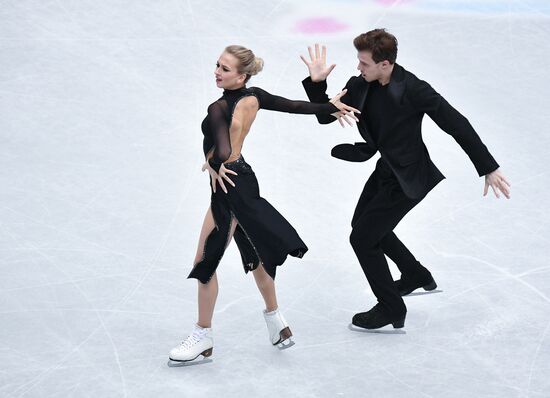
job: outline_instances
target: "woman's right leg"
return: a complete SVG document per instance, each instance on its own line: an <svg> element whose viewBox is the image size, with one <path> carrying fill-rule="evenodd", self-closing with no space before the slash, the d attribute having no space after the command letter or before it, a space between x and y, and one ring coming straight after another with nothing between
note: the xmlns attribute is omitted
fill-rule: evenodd
<svg viewBox="0 0 550 398"><path fill-rule="evenodd" d="M211 328L212 318L216 300L217 299L218 289L217 275L214 273L211 280L207 284L203 284L202 282L198 281L198 318L197 325L203 328Z"/></svg>
<svg viewBox="0 0 550 398"><path fill-rule="evenodd" d="M198 326L205 328L211 328L211 322L218 291L218 285L216 273L215 272L209 282L205 284L199 281L198 282ZM200 236L194 263L198 263L203 257L205 243L208 236L216 227L210 206L205 216L201 230Z"/></svg>
<svg viewBox="0 0 550 398"><path fill-rule="evenodd" d="M198 320L197 325L203 328L211 328L212 318L216 301L218 292L218 286L217 275L215 272L208 283L204 284L198 280ZM195 258L195 264L201 260L204 252L204 246L208 236L216 226L212 213L211 208L209 207L204 220L199 239L199 242ZM228 241L230 241L236 226L235 220L232 220Z"/></svg>
<svg viewBox="0 0 550 398"><path fill-rule="evenodd" d="M215 271L208 282L204 284L198 281L198 307L199 313L198 320L191 334L178 346L172 349L169 354L169 358L174 361L186 362L194 360L200 355L206 358L212 355L213 347L213 341L211 325L213 313L218 291L218 283ZM194 264L198 264L203 258L206 240L216 226L212 213L211 208L209 208L206 214L201 231ZM236 223L231 223L229 233L229 239L231 238L235 228Z"/></svg>

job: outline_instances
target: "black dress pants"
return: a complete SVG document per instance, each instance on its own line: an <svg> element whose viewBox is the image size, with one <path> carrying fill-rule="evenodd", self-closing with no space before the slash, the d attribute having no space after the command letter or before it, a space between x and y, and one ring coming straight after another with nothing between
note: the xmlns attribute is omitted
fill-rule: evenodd
<svg viewBox="0 0 550 398"><path fill-rule="evenodd" d="M350 236L350 241L372 290L378 301L391 316L400 316L406 313L406 308L398 290L395 286L386 260L385 255L394 261L403 275L414 275L424 269L411 253L395 234L393 230L401 220L422 199L411 199L405 195L392 171L384 160L380 157L374 171L367 181L357 204L352 221L352 232Z"/></svg>

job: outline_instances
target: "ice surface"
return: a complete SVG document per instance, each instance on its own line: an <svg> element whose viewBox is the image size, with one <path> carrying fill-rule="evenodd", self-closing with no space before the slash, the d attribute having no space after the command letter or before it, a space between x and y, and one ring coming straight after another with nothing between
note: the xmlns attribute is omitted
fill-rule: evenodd
<svg viewBox="0 0 550 398"><path fill-rule="evenodd" d="M0 15L0 397L158 397L163 396L358 397L550 397L550 251L549 97L550 7L547 1L190 1L2 1ZM408 297L405 333L360 333L347 329L353 313L370 308L376 302L348 242L353 207L375 161L354 165L329 157L332 145L360 140L357 129L318 125L314 117L261 111L242 152L259 177L262 193L296 228L311 249L302 260L291 258L279 270L277 281L279 304L294 332L296 345L282 352L269 345L262 313L263 303L250 274L245 277L236 248L231 245L219 268L220 291L214 319L214 360L194 366L168 367L167 352L187 335L196 319L196 281L185 279L192 265L200 228L209 200L208 177L199 171L202 163L200 123L208 105L220 95L213 78L214 63L226 44L244 44L265 59L265 70L250 83L289 98L306 99L300 82L308 73L298 54L307 54L307 45L320 42L328 45L328 59L338 65L329 78L329 92L336 93L357 70L352 38L375 27L386 27L400 39L398 62L431 84L470 120L512 183L512 200L482 197L483 181L459 146L426 117L423 134L433 159L448 178L400 223L396 232L436 277L441 293Z"/></svg>

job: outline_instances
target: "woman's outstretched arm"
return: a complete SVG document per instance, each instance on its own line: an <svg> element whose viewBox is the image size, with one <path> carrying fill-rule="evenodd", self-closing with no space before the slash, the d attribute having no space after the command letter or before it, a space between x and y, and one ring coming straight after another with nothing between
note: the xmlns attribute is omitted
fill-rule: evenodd
<svg viewBox="0 0 550 398"><path fill-rule="evenodd" d="M345 95L345 91L341 93L334 98L334 101L323 103L315 103L299 100L292 100L279 96L271 94L260 88L256 87L252 87L252 89L258 98L260 107L262 109L271 110L296 114L324 114L326 115L344 113L353 115L353 112L360 113L357 109L345 104L340 101L340 97Z"/></svg>

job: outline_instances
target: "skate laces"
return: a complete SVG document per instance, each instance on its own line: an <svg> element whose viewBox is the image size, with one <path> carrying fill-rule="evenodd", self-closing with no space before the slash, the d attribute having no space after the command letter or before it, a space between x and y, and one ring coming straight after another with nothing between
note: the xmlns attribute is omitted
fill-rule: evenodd
<svg viewBox="0 0 550 398"><path fill-rule="evenodd" d="M190 348L197 343L202 339L203 335L200 331L194 330L191 335L188 336L181 344L181 348L185 349L189 349Z"/></svg>
<svg viewBox="0 0 550 398"><path fill-rule="evenodd" d="M191 348L194 345L199 342L205 337L207 333L207 329L201 329L197 328L193 330L193 331L181 344L180 348L187 349Z"/></svg>

